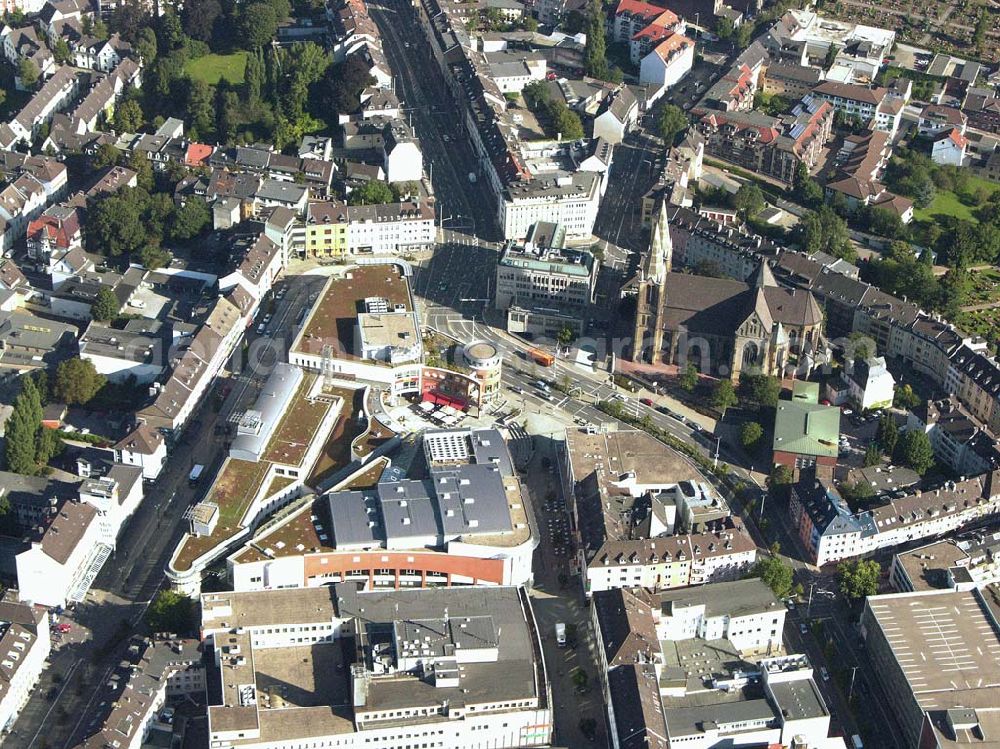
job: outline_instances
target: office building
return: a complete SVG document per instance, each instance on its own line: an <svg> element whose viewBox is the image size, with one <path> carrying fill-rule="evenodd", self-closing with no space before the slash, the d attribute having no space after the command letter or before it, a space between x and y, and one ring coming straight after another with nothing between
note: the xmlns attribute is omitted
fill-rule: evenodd
<svg viewBox="0 0 1000 749"><path fill-rule="evenodd" d="M210 593L202 596L202 632L206 643L213 646L218 667L213 688L221 694L221 703L208 707L209 733L212 746L245 749L290 749L304 745L348 748L378 745L406 749L429 747L451 748L548 746L552 732L552 706L538 631L525 589L512 587L444 588L432 590L362 591L352 583L317 588L243 593Z"/></svg>

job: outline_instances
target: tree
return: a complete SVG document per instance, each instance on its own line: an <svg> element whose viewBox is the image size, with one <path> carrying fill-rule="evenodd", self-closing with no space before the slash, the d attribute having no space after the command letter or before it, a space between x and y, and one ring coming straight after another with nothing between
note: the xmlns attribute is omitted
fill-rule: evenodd
<svg viewBox="0 0 1000 749"><path fill-rule="evenodd" d="M266 75L264 61L262 56L260 50L255 50L248 55L244 75L244 83L245 91L248 102L252 105L257 103L260 99Z"/></svg>
<svg viewBox="0 0 1000 749"><path fill-rule="evenodd" d="M740 388L745 398L759 406L776 406L781 392L781 385L779 380L773 376L760 374L754 375L740 374Z"/></svg>
<svg viewBox="0 0 1000 749"><path fill-rule="evenodd" d="M754 29L753 25L747 22L743 22L736 30L734 36L734 45L739 50L744 50L749 46L752 39Z"/></svg>
<svg viewBox="0 0 1000 749"><path fill-rule="evenodd" d="M833 66L838 54L840 50L838 46L834 44L831 44L827 51L825 58L823 67L827 70Z"/></svg>
<svg viewBox="0 0 1000 749"><path fill-rule="evenodd" d="M733 20L725 16L720 16L716 18L715 29L715 34L722 40L729 40L733 36L734 30Z"/></svg>
<svg viewBox="0 0 1000 749"><path fill-rule="evenodd" d="M158 48L164 52L180 49L187 42L180 18L174 10L169 10L154 20L154 27L157 37Z"/></svg>
<svg viewBox="0 0 1000 749"><path fill-rule="evenodd" d="M679 383L682 389L688 392L694 391L698 384L699 378L698 368L692 362L688 362L679 378Z"/></svg>
<svg viewBox="0 0 1000 749"><path fill-rule="evenodd" d="M778 464L773 468L768 480L769 488L773 490L790 486L793 480L794 476L792 469L788 466L783 464Z"/></svg>
<svg viewBox="0 0 1000 749"><path fill-rule="evenodd" d="M746 221L756 216L765 208L767 204L762 191L756 184L750 183L742 186L733 198L733 206L738 212L745 222Z"/></svg>
<svg viewBox="0 0 1000 749"><path fill-rule="evenodd" d="M186 34L195 39L207 42L212 39L215 23L222 13L222 7L218 0L185 0L182 14L183 28Z"/></svg>
<svg viewBox="0 0 1000 749"><path fill-rule="evenodd" d="M864 467L870 467L878 465L882 462L883 454L878 444L873 442L867 446L864 458Z"/></svg>
<svg viewBox="0 0 1000 749"><path fill-rule="evenodd" d="M834 212L830 206L824 204L817 210L806 215L797 227L798 240L804 250L810 254L821 251L852 262L856 259L856 253L850 241L850 236L846 222Z"/></svg>
<svg viewBox="0 0 1000 749"><path fill-rule="evenodd" d="M62 37L58 37L52 46L52 52L56 61L61 64L65 64L69 62L72 56L72 53L66 40Z"/></svg>
<svg viewBox="0 0 1000 749"><path fill-rule="evenodd" d="M17 71L17 76L23 87L28 88L34 87L38 80L39 76L39 70L35 62L28 58L24 57L19 60Z"/></svg>
<svg viewBox="0 0 1000 749"><path fill-rule="evenodd" d="M572 141L581 139L584 135L584 130L579 115L571 110L562 102L558 102L555 107L554 126L557 135L563 140Z"/></svg>
<svg viewBox="0 0 1000 749"><path fill-rule="evenodd" d="M195 605L192 599L178 592L169 590L161 590L150 604L146 614L146 623L150 631L184 635L192 632L195 625Z"/></svg>
<svg viewBox="0 0 1000 749"><path fill-rule="evenodd" d="M895 419L891 413L885 413L880 417L876 434L876 438L885 454L890 455L894 454L898 442L899 432Z"/></svg>
<svg viewBox="0 0 1000 749"><path fill-rule="evenodd" d="M203 138L213 131L215 120L215 111L211 87L204 80L194 79L189 82L186 110L186 118L195 134L191 137Z"/></svg>
<svg viewBox="0 0 1000 749"><path fill-rule="evenodd" d="M333 66L326 78L328 107L338 114L348 114L357 111L360 106L360 92L367 86L374 82L374 78L370 75L361 55L351 55L343 62Z"/></svg>
<svg viewBox="0 0 1000 749"><path fill-rule="evenodd" d="M53 394L59 400L69 405L88 403L106 383L106 379L102 374L98 373L92 361L76 357L62 361L57 368L53 386Z"/></svg>
<svg viewBox="0 0 1000 749"><path fill-rule="evenodd" d="M778 598L785 598L790 594L793 584L793 570L779 556L773 555L759 559L747 574L747 578L759 578L770 587Z"/></svg>
<svg viewBox="0 0 1000 749"><path fill-rule="evenodd" d="M912 429L905 432L899 441L898 451L901 462L908 466L920 475L925 474L934 464L934 455L932 446L926 433L918 429Z"/></svg>
<svg viewBox="0 0 1000 749"><path fill-rule="evenodd" d="M666 104L661 108L657 122L660 135L664 140L668 147L673 144L678 134L688 127L688 120L683 110L678 106L671 104Z"/></svg>
<svg viewBox="0 0 1000 749"><path fill-rule="evenodd" d="M253 2L245 7L240 14L238 26L242 44L247 49L254 49L263 47L269 44L276 36L279 20L272 6L261 2Z"/></svg>
<svg viewBox="0 0 1000 749"><path fill-rule="evenodd" d="M568 348L576 338L576 334L572 328L568 325L564 325L559 331L557 335L557 341L561 348Z"/></svg>
<svg viewBox="0 0 1000 749"><path fill-rule="evenodd" d="M839 564L837 570L839 589L842 595L850 601L854 602L877 594L882 570L880 564L874 560L856 559L846 561Z"/></svg>
<svg viewBox="0 0 1000 749"><path fill-rule="evenodd" d="M980 10L973 33L973 37L972 41L978 56L982 57L984 52L987 35L991 22L989 11L987 7L983 6Z"/></svg>
<svg viewBox="0 0 1000 749"><path fill-rule="evenodd" d="M120 306L117 298L109 287L103 285L98 291L95 302L91 305L91 314L94 320L102 322L110 321L116 317L120 309Z"/></svg>
<svg viewBox="0 0 1000 749"><path fill-rule="evenodd" d="M921 399L913 390L909 384L904 384L902 387L896 388L894 395L894 406L900 408L907 409L911 409L920 404Z"/></svg>
<svg viewBox="0 0 1000 749"><path fill-rule="evenodd" d="M89 159L89 168L93 171L99 171L118 164L121 158L121 152L111 144L103 143L96 148L94 153Z"/></svg>
<svg viewBox="0 0 1000 749"><path fill-rule="evenodd" d="M811 176L805 163L800 161L797 165L793 180L792 191L798 201L807 206L817 206L823 201L823 190L819 185Z"/></svg>
<svg viewBox="0 0 1000 749"><path fill-rule="evenodd" d="M158 46L155 33L150 27L146 26L140 30L134 48L142 60L145 66L149 67L155 62L158 50Z"/></svg>
<svg viewBox="0 0 1000 749"><path fill-rule="evenodd" d="M730 407L734 406L738 401L734 385L730 379L722 379L716 384L712 398L712 406L724 415L726 410Z"/></svg>
<svg viewBox="0 0 1000 749"><path fill-rule="evenodd" d="M395 195L389 184L385 182L376 180L372 180L365 183L361 186L352 190L348 197L348 201L350 205L385 204L395 201Z"/></svg>
<svg viewBox="0 0 1000 749"><path fill-rule="evenodd" d="M842 497L850 502L863 502L874 497L876 492L870 481L860 480L853 484L845 483L840 486L840 493Z"/></svg>
<svg viewBox="0 0 1000 749"><path fill-rule="evenodd" d="M605 15L601 0L591 0L588 11L589 15L585 51L585 68L588 75L602 80L606 78L609 72L606 58Z"/></svg>
<svg viewBox="0 0 1000 749"><path fill-rule="evenodd" d="M764 432L761 425L756 422L746 422L741 426L739 436L741 444L745 450L751 452L757 449Z"/></svg>
<svg viewBox="0 0 1000 749"><path fill-rule="evenodd" d="M115 130L120 133L135 133L140 129L144 121L142 109L139 103L134 99L129 98L121 102L115 109L112 122Z"/></svg>
<svg viewBox="0 0 1000 749"><path fill-rule="evenodd" d="M94 202L90 208L86 224L87 246L90 251L112 257L137 252L146 245L148 238L142 215L144 205L134 188Z"/></svg>
<svg viewBox="0 0 1000 749"><path fill-rule="evenodd" d="M197 198L189 200L172 214L172 221L170 222L169 235L171 239L182 241L190 240L201 233L209 224L211 220L211 215L205 202Z"/></svg>
<svg viewBox="0 0 1000 749"><path fill-rule="evenodd" d="M12 412L5 425L6 435L6 450L7 470L17 474L32 475L38 472L37 454L38 436L41 428L42 408L39 393L31 378L22 378L21 391L15 399Z"/></svg>

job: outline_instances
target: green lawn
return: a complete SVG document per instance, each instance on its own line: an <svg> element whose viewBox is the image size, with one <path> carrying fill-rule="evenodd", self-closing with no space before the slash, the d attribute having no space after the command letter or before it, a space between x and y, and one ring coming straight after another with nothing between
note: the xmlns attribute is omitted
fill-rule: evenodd
<svg viewBox="0 0 1000 749"><path fill-rule="evenodd" d="M938 216L953 216L961 220L975 221L973 213L974 208L964 204L954 192L938 190L934 200L931 205L923 209L915 209L914 217L917 221L932 220ZM1000 184L977 177L967 177L970 187L976 188L981 187L991 192L1000 189Z"/></svg>
<svg viewBox="0 0 1000 749"><path fill-rule="evenodd" d="M247 58L247 52L240 51L229 55L210 54L188 61L185 67L187 74L195 79L201 80L211 85L216 85L223 78L233 84L243 84Z"/></svg>

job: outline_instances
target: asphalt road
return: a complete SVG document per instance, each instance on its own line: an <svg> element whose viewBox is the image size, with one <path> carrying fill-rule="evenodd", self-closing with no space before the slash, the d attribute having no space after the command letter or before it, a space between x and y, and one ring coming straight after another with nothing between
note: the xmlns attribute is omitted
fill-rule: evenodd
<svg viewBox="0 0 1000 749"><path fill-rule="evenodd" d="M225 423L228 414L251 405L277 355L282 357L291 341L295 321L312 294L319 289L325 279L315 276L292 276L275 288L289 287L283 299L275 301L268 333L261 337L248 330L249 351L253 355L241 375L220 378L191 419L190 425L171 452L163 472L155 482L146 484L144 500L120 534L115 554L106 562L86 598L63 618L73 627L71 634L57 643L47 671L13 727L11 738L21 747L72 747L99 726L109 708L107 693L95 686L103 684L119 661L125 626L130 633L141 629L139 622L152 598L164 583L164 569L187 526L182 514L203 492L206 486L190 487L186 478L195 462L207 465L209 474L223 462L226 437L216 433L215 425ZM52 686L59 690L54 700L45 699ZM228 395L217 410L219 396L228 389ZM260 320L270 307L265 305Z"/></svg>
<svg viewBox="0 0 1000 749"><path fill-rule="evenodd" d="M425 170L430 178L437 201L438 218L446 228L467 227L483 238L499 239L499 231L493 207L497 203L482 179L470 183L468 176L470 171L478 173L477 160L462 126L462 119L455 114L463 110L444 81L411 5L397 0L383 0L368 5L371 16L382 34L383 51L395 76L395 89L419 139L425 162Z"/></svg>

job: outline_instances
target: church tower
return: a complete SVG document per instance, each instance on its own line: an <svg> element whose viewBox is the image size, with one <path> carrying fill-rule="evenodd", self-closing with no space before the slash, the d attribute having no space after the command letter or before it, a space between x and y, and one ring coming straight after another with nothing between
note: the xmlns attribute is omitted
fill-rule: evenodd
<svg viewBox="0 0 1000 749"><path fill-rule="evenodd" d="M663 334L663 317L666 303L665 284L667 276L672 271L672 241L670 236L667 212L667 202L663 201L653 226L650 246L640 266L639 272L636 315L633 340L633 361L642 361L643 343L651 336L650 363L659 363L661 355Z"/></svg>

